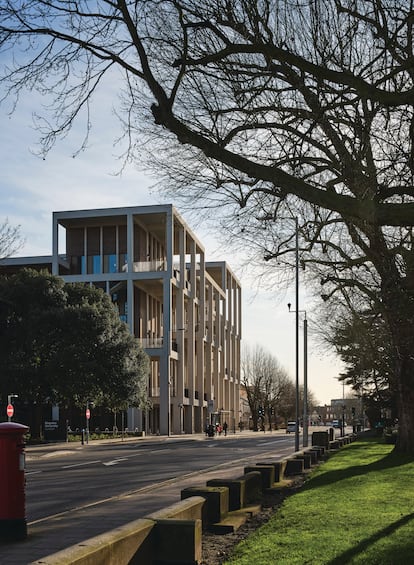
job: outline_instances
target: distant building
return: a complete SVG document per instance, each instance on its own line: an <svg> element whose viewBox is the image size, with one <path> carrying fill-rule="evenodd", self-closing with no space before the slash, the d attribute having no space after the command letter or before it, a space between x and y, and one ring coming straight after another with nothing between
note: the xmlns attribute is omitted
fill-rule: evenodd
<svg viewBox="0 0 414 565"><path fill-rule="evenodd" d="M331 424L333 420L340 420L344 419L345 422L351 424L355 419L356 415L361 415L361 401L355 397L354 398L336 399L332 399L330 405L317 406L314 411L317 415L321 424L325 424L327 425Z"/></svg>
<svg viewBox="0 0 414 565"><path fill-rule="evenodd" d="M238 424L240 415L239 398L241 322L241 286L226 262L206 262L204 248L171 204L135 207L53 212L53 249L51 257L10 258L0 261L0 274L14 272L24 267L47 269L67 282L81 282L101 288L110 295L121 317L140 341L152 361L147 393L153 408L146 413L130 407L126 426L130 429L138 429L150 433L170 434L202 432L209 421L223 417L232 428Z"/></svg>

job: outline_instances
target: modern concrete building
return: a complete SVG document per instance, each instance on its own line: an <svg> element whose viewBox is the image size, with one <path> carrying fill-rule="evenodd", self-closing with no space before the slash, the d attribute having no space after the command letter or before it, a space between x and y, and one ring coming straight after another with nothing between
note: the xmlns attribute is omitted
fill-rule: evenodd
<svg viewBox="0 0 414 565"><path fill-rule="evenodd" d="M122 318L129 326L130 330L141 342L152 362L148 386L148 395L153 407L146 414L133 408L128 411L127 427L151 433L170 434L202 432L209 421L227 421L230 429L237 427L239 416L240 349L241 331L241 290L240 283L225 262L206 262L204 248L171 204L132 207L59 212L53 213L53 257L16 258L0 261L0 272L28 266L35 268L47 268L67 282L82 282L100 287L110 295Z"/></svg>

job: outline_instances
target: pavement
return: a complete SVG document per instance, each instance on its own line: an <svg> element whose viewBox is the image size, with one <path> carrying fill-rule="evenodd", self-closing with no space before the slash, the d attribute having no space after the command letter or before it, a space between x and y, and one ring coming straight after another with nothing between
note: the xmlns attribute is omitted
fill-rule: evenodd
<svg viewBox="0 0 414 565"><path fill-rule="evenodd" d="M0 565L26 565L34 562L41 563L42 558L90 538L103 533L179 501L182 488L205 484L207 480L215 478L232 478L242 475L245 467L253 457L249 457L230 464L221 465L206 471L186 474L179 478L163 482L152 487L148 487L81 507L67 512L60 512L57 507L55 515L28 523L28 535L25 540L11 543L0 541ZM64 451L78 446L76 442L26 447L26 459L51 456L64 456ZM228 434L226 438L222 436L223 440L252 434L256 437L262 432L237 432L237 434ZM200 435L172 436L192 440L206 440L205 434ZM131 438L131 441L150 439L152 441L157 438L153 436L145 438ZM167 437L159 436L159 441L166 441ZM271 433L284 433L285 430ZM112 443L117 440L108 440Z"/></svg>

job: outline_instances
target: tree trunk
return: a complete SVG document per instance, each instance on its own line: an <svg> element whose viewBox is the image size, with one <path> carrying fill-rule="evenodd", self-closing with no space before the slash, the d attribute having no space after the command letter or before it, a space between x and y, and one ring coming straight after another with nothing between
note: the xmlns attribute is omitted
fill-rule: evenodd
<svg viewBox="0 0 414 565"><path fill-rule="evenodd" d="M398 436L395 450L401 453L414 454L414 333L413 329L414 319L414 301L407 289L397 284L392 289L388 288L387 292L383 292L384 304L393 342L394 362L394 374L390 380L390 386L396 401L398 416Z"/></svg>
<svg viewBox="0 0 414 565"><path fill-rule="evenodd" d="M414 454L414 360L411 354L407 353L405 357L401 359L401 364L397 395L398 417L398 434L396 446L396 450L401 453ZM413 347L410 351L414 351L414 342Z"/></svg>

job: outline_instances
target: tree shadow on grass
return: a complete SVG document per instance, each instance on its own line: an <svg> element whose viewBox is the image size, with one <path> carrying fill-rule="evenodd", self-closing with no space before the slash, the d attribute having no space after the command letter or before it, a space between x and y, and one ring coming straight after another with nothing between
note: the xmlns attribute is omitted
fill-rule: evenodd
<svg viewBox="0 0 414 565"><path fill-rule="evenodd" d="M336 470L324 472L318 475L313 477L307 482L303 488L304 490L317 488L329 485L347 479L372 472L381 471L388 469L400 467L413 462L412 456L408 455L402 455L392 451L385 456L371 463L351 466ZM371 442L368 441L357 444L351 444L348 446L355 453L359 451L363 452Z"/></svg>
<svg viewBox="0 0 414 565"><path fill-rule="evenodd" d="M395 532L399 528L405 525L414 519L414 513L411 513L390 524L375 534L367 538L327 563L327 565L345 565L350 562L356 557L366 550L372 545L383 538L388 536ZM385 555L377 555L378 563L400 563L402 558L406 561L409 555L409 549L400 546L386 551L391 553L390 557L391 561L385 559ZM398 557L396 552L401 553Z"/></svg>

